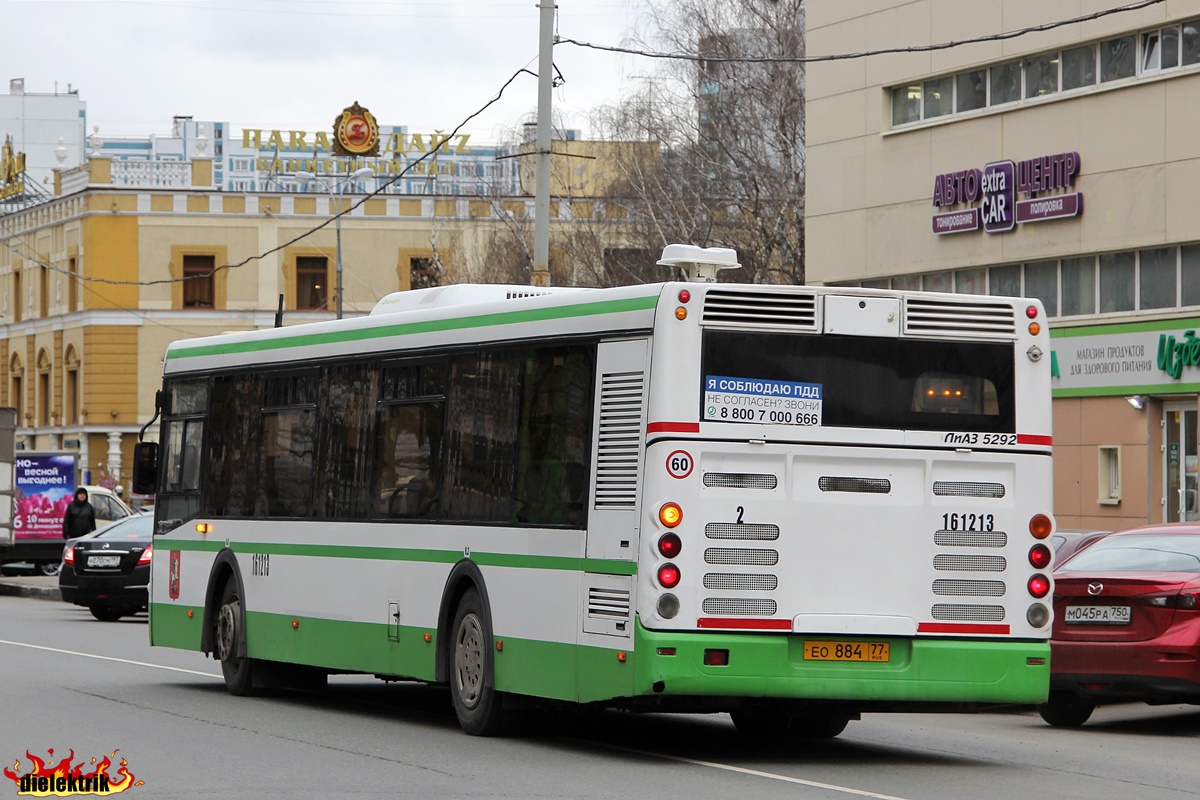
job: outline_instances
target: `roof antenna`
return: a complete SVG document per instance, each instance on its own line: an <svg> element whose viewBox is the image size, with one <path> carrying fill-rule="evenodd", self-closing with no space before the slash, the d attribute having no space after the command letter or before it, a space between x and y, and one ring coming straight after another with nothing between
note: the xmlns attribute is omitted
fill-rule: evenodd
<svg viewBox="0 0 1200 800"><path fill-rule="evenodd" d="M656 265L679 268L683 270L688 281L711 283L717 281L717 274L719 270L735 269L740 267L736 250L728 248L703 248L698 246L681 244L671 244L664 247L661 258Z"/></svg>

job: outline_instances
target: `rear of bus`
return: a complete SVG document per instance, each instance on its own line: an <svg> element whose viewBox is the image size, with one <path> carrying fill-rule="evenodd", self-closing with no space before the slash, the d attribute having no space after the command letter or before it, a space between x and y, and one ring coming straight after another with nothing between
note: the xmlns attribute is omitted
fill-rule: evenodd
<svg viewBox="0 0 1200 800"><path fill-rule="evenodd" d="M1045 701L1049 677L1052 499L1049 347L1043 308L1037 300L805 287L761 287L690 283L666 285L655 317L640 512L636 694L712 708L835 704L844 711L957 708L979 703L1033 703Z"/></svg>

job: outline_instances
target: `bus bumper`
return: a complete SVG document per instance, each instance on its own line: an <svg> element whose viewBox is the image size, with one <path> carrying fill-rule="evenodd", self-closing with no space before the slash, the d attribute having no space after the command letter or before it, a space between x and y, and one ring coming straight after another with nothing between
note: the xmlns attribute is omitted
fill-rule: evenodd
<svg viewBox="0 0 1200 800"><path fill-rule="evenodd" d="M909 638L790 634L667 632L646 630L638 620L636 625L635 696L755 697L896 703L1042 703L1047 699L1050 674L1050 649L1047 641L999 639ZM804 660L804 641L889 643L889 660L884 663ZM725 665L706 665L706 651L728 651L725 657L710 655L710 660L727 660Z"/></svg>

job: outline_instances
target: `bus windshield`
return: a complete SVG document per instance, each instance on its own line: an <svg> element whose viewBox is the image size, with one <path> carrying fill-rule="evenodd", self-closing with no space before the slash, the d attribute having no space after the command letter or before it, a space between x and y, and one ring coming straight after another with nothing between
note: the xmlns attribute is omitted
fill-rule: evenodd
<svg viewBox="0 0 1200 800"><path fill-rule="evenodd" d="M786 391L797 384L820 400L822 426L941 431L1015 432L1013 344L742 331L708 330L703 333L702 380L709 389L720 379L742 379Z"/></svg>

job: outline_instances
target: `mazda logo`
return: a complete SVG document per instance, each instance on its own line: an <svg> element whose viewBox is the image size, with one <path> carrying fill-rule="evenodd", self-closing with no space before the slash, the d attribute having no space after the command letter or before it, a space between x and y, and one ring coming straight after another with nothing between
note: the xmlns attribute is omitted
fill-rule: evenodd
<svg viewBox="0 0 1200 800"><path fill-rule="evenodd" d="M1090 583L1087 588L1088 594L1091 595L1097 595L1101 594L1104 588L1103 583Z"/></svg>

